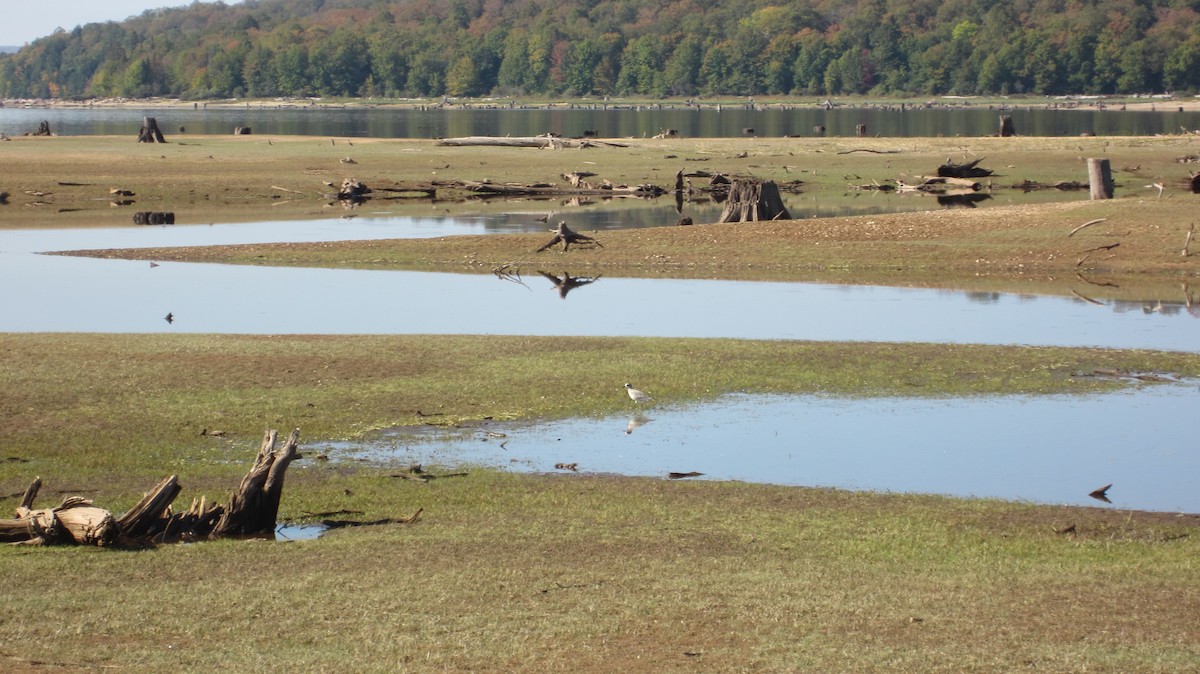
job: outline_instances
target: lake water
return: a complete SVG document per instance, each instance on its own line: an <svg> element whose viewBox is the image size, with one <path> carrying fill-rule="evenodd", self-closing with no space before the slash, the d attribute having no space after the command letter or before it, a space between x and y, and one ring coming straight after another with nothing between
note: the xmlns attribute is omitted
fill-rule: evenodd
<svg viewBox="0 0 1200 674"><path fill-rule="evenodd" d="M401 465L478 465L532 472L555 472L555 464L575 464L579 472L666 477L669 472L701 472L700 478L879 491L932 493L1073 505L1104 505L1087 494L1111 482L1110 507L1200 513L1200 494L1194 482L1200 471L1200 454L1192 425L1180 421L1192 418L1200 402L1200 388L1195 384L1145 386L1094 396L985 396L961 399L847 398L732 395L694 406L632 408L626 415L533 424L493 423L470 429L388 431L357 443L313 443L307 449L337 458L358 458ZM616 384L612 395L624 397L624 391Z"/></svg>
<svg viewBox="0 0 1200 674"><path fill-rule="evenodd" d="M1082 346L1200 351L1200 309L1182 295L1139 302L1089 302L1078 298L845 285L704 280L600 278L572 290L564 299L545 273L559 278L572 271L561 256L546 253L539 266L522 269L519 283L484 274L262 267L114 260L38 255L32 252L103 247L206 245L275 241L318 241L475 233L487 229L482 218L461 222L454 219L356 218L275 223L70 230L0 231L0 285L23 290L7 295L0 317L0 332L162 332L274 334L467 334L719 337L750 339L848 340Z"/></svg>
<svg viewBox="0 0 1200 674"><path fill-rule="evenodd" d="M479 135L504 136L529 136L551 132L574 138L592 130L605 137L648 137L672 128L685 137L742 137L749 128L760 137L813 136L815 126L825 126L827 136L855 136L857 125L866 125L868 134L892 137L982 136L996 134L1000 110L948 108L898 110L873 107L839 107L829 110L810 104L791 108L748 109L744 106L722 108L644 107L640 109L556 106L552 109L455 109L339 108L307 106L196 109L130 108L0 108L0 131L13 136L36 130L41 121L47 121L57 135L136 135L144 117L153 115L169 139L183 126L189 134L231 134L236 127L249 127L257 134L398 138L434 138ZM1168 134L1200 128L1200 112L1177 112L1177 106L1165 102L1158 111L1024 108L1007 109L1019 134L1031 136L1077 136L1083 133L1120 136Z"/></svg>

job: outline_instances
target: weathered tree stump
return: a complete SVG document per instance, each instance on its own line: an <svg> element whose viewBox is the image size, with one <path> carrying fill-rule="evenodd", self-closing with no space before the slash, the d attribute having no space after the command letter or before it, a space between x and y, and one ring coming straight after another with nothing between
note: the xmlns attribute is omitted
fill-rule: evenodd
<svg viewBox="0 0 1200 674"><path fill-rule="evenodd" d="M763 181L739 178L733 180L730 186L725 207L718 221L720 223L768 220L790 220L791 216L782 201L777 184L773 181Z"/></svg>
<svg viewBox="0 0 1200 674"><path fill-rule="evenodd" d="M1114 194L1114 186L1109 159L1089 158L1087 162L1090 190L1090 199L1097 200L1112 199Z"/></svg>
<svg viewBox="0 0 1200 674"><path fill-rule="evenodd" d="M867 125L863 124L857 124L856 127L856 135L859 137L866 137L868 134L867 129Z"/></svg>
<svg viewBox="0 0 1200 674"><path fill-rule="evenodd" d="M826 127L823 125L817 125L813 127L813 131L814 135L819 136L824 136L826 132Z"/></svg>
<svg viewBox="0 0 1200 674"><path fill-rule="evenodd" d="M143 124L139 131L137 141L149 143L164 143L166 142L162 133L158 126L156 118L152 117L144 117Z"/></svg>
<svg viewBox="0 0 1200 674"><path fill-rule="evenodd" d="M283 448L275 449L276 431L267 431L254 464L225 507L202 498L194 501L187 511L172 514L170 506L181 490L176 475L165 478L136 505L119 518L114 518L109 511L93 506L89 500L76 496L67 497L57 508L33 510L32 504L42 484L40 478L34 480L26 491L13 519L0 519L0 541L38 545L67 544L106 546L111 545L133 546L228 536L256 535L274 532L286 470L291 461L298 457L299 429L292 432Z"/></svg>
<svg viewBox="0 0 1200 674"><path fill-rule="evenodd" d="M277 430L267 430L253 467L243 480L237 492L231 496L230 503L221 516L211 536L252 535L274 531L287 467L298 455L299 429L294 429L281 449L276 449Z"/></svg>
<svg viewBox="0 0 1200 674"><path fill-rule="evenodd" d="M565 221L560 221L554 230L555 234L547 243L538 248L535 252L541 252L559 243L562 243L562 252L566 252L569 248L571 244L582 245L592 245L603 247L596 239L573 231L566 225Z"/></svg>
<svg viewBox="0 0 1200 674"><path fill-rule="evenodd" d="M175 214L172 212L160 212L146 211L133 214L133 224L138 225L171 225L175 224Z"/></svg>
<svg viewBox="0 0 1200 674"><path fill-rule="evenodd" d="M51 131L49 122L46 119L40 122L38 130L32 134L35 136L51 136L53 135Z"/></svg>
<svg viewBox="0 0 1200 674"><path fill-rule="evenodd" d="M234 135L252 135L252 127L243 127L239 126L234 128Z"/></svg>
<svg viewBox="0 0 1200 674"><path fill-rule="evenodd" d="M1012 119L1010 115L1000 115L999 120L999 137L1011 137L1017 135L1015 129Z"/></svg>

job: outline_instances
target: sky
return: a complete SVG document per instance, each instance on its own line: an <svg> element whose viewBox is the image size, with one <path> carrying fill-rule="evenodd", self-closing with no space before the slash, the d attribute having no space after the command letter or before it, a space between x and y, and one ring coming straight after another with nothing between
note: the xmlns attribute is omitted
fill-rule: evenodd
<svg viewBox="0 0 1200 674"><path fill-rule="evenodd" d="M76 26L94 22L115 21L119 22L130 17L139 15L148 9L191 5L191 0L44 0L24 9L16 9L19 0L4 0L0 5L4 10L4 17L0 24L0 46L20 46L51 34L59 27L69 31ZM237 0L225 0L226 4L237 4Z"/></svg>

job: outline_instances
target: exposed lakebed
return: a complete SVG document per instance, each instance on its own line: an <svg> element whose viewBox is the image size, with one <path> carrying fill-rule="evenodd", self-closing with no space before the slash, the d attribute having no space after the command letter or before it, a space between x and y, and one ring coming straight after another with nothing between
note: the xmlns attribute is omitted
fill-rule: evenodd
<svg viewBox="0 0 1200 674"><path fill-rule="evenodd" d="M1143 302L1090 301L1069 297L801 283L598 278L563 297L547 277L530 270L519 284L487 275L260 267L112 260L41 255L37 252L83 248L203 245L281 241L322 241L493 232L493 219L357 219L230 225L0 232L0 283L11 289L0 317L0 330L8 332L162 332L304 334L454 334L609 335L1048 345L1200 351L1200 313L1183 298ZM554 463L574 463L580 471L665 476L668 471L698 471L704 478L1091 504L1087 492L1112 481L1114 507L1200 512L1190 484L1198 457L1187 423L1200 401L1195 383L1135 387L1117 393L1087 396L1012 396L957 399L727 396L703 405L641 409L619 417L493 427L453 433L385 435L353 446L328 447L333 452L381 461L488 464L533 471L553 470Z"/></svg>

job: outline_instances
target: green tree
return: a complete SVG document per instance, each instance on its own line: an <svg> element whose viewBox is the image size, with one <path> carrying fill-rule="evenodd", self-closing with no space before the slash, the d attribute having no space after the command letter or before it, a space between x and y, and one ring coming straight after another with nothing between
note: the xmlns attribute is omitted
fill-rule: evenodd
<svg viewBox="0 0 1200 674"><path fill-rule="evenodd" d="M1164 86L1170 91L1184 91L1191 92L1200 91L1200 37L1193 37L1187 41L1176 46L1168 55L1164 62L1163 71Z"/></svg>
<svg viewBox="0 0 1200 674"><path fill-rule="evenodd" d="M131 62L125 70L122 77L119 91L120 95L128 97L146 97L152 94L152 74L149 62L144 58L138 58Z"/></svg>
<svg viewBox="0 0 1200 674"><path fill-rule="evenodd" d="M309 59L307 47L302 44L292 44L275 53L271 64L279 94L295 96L308 96L316 91L311 85L312 79L309 73Z"/></svg>

